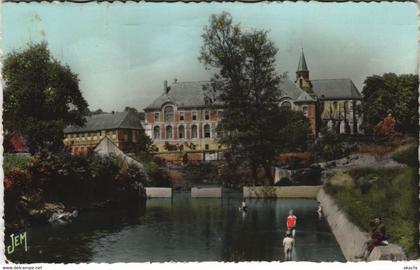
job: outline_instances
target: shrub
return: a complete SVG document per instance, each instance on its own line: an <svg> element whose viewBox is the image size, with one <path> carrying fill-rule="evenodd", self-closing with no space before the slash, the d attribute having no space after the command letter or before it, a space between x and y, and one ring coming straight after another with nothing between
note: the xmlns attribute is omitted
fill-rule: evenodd
<svg viewBox="0 0 420 270"><path fill-rule="evenodd" d="M5 177L4 182L5 189L6 191L21 192L27 192L31 190L32 189L32 185L31 176L29 173L25 172L18 168L12 170L11 169Z"/></svg>
<svg viewBox="0 0 420 270"><path fill-rule="evenodd" d="M315 144L313 149L312 158L316 160L322 160L327 161L339 159L344 157L350 154L354 150L355 146L350 145L344 142L340 137L340 136L332 132L326 128L322 128L320 132L320 137L319 141Z"/></svg>
<svg viewBox="0 0 420 270"><path fill-rule="evenodd" d="M32 160L33 159L29 156L17 155L4 155L3 164L4 175L6 175L11 171L16 169L20 169L22 171L27 172L29 166Z"/></svg>
<svg viewBox="0 0 420 270"><path fill-rule="evenodd" d="M393 153L392 158L396 161L400 163L407 164L408 166L417 167L419 166L418 153L418 144L410 144L405 146L398 149Z"/></svg>

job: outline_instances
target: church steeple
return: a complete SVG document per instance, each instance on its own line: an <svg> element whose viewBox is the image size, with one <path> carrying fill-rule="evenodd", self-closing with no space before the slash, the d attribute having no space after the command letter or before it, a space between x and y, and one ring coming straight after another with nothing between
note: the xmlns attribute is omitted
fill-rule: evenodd
<svg viewBox="0 0 420 270"><path fill-rule="evenodd" d="M309 79L309 69L308 69L304 53L302 49L296 74L296 78L295 83L298 84L301 89L309 93L309 94L313 94L312 87L312 85Z"/></svg>
<svg viewBox="0 0 420 270"><path fill-rule="evenodd" d="M306 61L304 54L303 49L302 49L299 61L298 67L296 73L296 82L301 77L306 80L309 80L309 71L307 66Z"/></svg>

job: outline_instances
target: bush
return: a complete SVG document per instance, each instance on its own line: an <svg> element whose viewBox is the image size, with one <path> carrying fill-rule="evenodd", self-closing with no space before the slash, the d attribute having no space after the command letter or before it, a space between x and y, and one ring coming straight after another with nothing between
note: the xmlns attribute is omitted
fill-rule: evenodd
<svg viewBox="0 0 420 270"><path fill-rule="evenodd" d="M418 144L409 144L398 149L393 153L392 158L396 161L400 163L402 163L412 167L417 167L419 166L418 153Z"/></svg>
<svg viewBox="0 0 420 270"><path fill-rule="evenodd" d="M322 128L320 132L320 138L318 142L314 146L312 155L314 159L318 161L320 160L327 161L339 159L344 157L348 155L353 151L355 147L348 144L343 141L340 136L332 132L326 128Z"/></svg>
<svg viewBox="0 0 420 270"><path fill-rule="evenodd" d="M42 154L33 158L33 162L27 165L27 173L19 169L11 170L6 174L5 183L8 186L19 186L15 189L22 195L41 190L45 201L59 201L73 205L78 205L111 198L114 194L116 190L127 190L131 188L139 189L133 183L140 183L144 184L146 177L140 169L133 165L126 165L123 160L117 157L105 156L106 157L93 154L86 156L75 156L65 153L58 154Z"/></svg>
<svg viewBox="0 0 420 270"><path fill-rule="evenodd" d="M349 216L354 223L366 231L370 231L369 220L378 217L382 217L391 240L403 246L409 255L413 258L418 255L418 207L418 183L417 170L411 167L402 169L385 169L381 170L365 169L360 169L350 170L349 173L355 182L354 186L342 186L328 182L326 186L326 191L334 196L340 206Z"/></svg>
<svg viewBox="0 0 420 270"><path fill-rule="evenodd" d="M19 169L24 172L27 172L28 168L29 165L32 160L33 159L29 156L19 155L4 155L3 163L3 167L4 175L6 175L11 171L17 169Z"/></svg>

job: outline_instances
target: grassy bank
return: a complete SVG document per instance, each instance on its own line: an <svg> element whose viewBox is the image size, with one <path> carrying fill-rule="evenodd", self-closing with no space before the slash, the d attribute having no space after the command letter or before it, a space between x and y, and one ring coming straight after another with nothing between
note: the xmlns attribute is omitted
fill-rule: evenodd
<svg viewBox="0 0 420 270"><path fill-rule="evenodd" d="M31 161L33 161L33 158L29 156L17 155L4 155L3 164L4 175L10 174L9 173L13 170L18 169L22 171L27 172L28 169Z"/></svg>
<svg viewBox="0 0 420 270"><path fill-rule="evenodd" d="M374 169L355 169L340 173L331 178L326 187L327 192L335 197L338 203L354 223L366 231L370 231L369 221L378 216L383 218L386 228L392 242L399 244L404 248L410 258L415 258L419 256L418 239L419 235L418 230L419 219L418 218L418 184L417 147L415 144L397 149L392 156L397 161L409 165L405 168L372 170Z"/></svg>

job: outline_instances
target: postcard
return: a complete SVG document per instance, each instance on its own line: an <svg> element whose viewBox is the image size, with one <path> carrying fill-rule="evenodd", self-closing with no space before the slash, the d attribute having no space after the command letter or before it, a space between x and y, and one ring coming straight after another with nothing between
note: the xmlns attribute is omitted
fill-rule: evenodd
<svg viewBox="0 0 420 270"><path fill-rule="evenodd" d="M418 75L417 56L418 17L416 4L411 2L364 3L281 2L235 3L67 2L6 2L2 4L3 154L4 192L4 254L7 264L60 263L237 262L342 262L409 261L419 259Z"/></svg>

